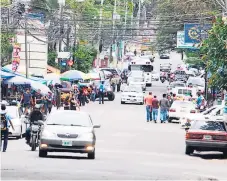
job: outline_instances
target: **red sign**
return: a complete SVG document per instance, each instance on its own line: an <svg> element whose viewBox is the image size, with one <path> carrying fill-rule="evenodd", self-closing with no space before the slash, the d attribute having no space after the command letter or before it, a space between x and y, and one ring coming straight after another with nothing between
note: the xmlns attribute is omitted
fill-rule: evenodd
<svg viewBox="0 0 227 181"><path fill-rule="evenodd" d="M69 60L68 63L69 66L72 66L73 65L73 61L71 60Z"/></svg>

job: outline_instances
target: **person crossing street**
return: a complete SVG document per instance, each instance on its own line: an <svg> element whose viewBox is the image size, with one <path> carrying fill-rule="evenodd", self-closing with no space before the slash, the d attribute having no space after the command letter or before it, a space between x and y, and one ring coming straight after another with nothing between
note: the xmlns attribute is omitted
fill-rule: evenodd
<svg viewBox="0 0 227 181"><path fill-rule="evenodd" d="M152 101L153 97L152 96L152 92L149 92L149 94L146 98L145 96L145 101L144 99L146 106L146 112L147 122L153 121L152 120Z"/></svg>
<svg viewBox="0 0 227 181"><path fill-rule="evenodd" d="M165 97L168 95L164 94L163 93L163 98L161 99L159 105L160 103L160 117L161 123L165 123L167 121L168 111L170 106L169 103L168 99Z"/></svg>
<svg viewBox="0 0 227 181"><path fill-rule="evenodd" d="M155 95L153 99L152 100L152 117L155 123L157 123L158 114L159 106L159 102L156 95Z"/></svg>

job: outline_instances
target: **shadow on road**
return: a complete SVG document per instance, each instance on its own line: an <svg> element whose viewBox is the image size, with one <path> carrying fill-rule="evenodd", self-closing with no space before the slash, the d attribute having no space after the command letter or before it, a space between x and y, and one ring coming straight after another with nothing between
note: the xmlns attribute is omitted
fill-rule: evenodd
<svg viewBox="0 0 227 181"><path fill-rule="evenodd" d="M205 153L207 154L201 153L203 154L199 153L195 153L191 156L202 158L200 159L209 160L213 159L220 160L227 160L227 158L221 153Z"/></svg>

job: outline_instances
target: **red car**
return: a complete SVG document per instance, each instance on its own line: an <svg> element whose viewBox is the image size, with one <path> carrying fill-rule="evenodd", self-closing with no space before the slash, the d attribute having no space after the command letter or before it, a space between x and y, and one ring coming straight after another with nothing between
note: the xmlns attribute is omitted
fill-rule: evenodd
<svg viewBox="0 0 227 181"><path fill-rule="evenodd" d="M185 154L189 155L193 153L195 151L216 151L223 152L224 156L226 156L227 158L227 122L226 122L222 119L218 119L213 118L215 119L205 120L200 120L194 121L191 125L190 129L186 132L186 145Z"/></svg>

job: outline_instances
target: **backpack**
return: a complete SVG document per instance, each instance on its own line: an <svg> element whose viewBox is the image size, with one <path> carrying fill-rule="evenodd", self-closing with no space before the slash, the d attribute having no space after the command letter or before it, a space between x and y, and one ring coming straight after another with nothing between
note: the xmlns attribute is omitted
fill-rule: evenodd
<svg viewBox="0 0 227 181"><path fill-rule="evenodd" d="M7 123L6 114L1 114L1 130L6 130L7 128Z"/></svg>

